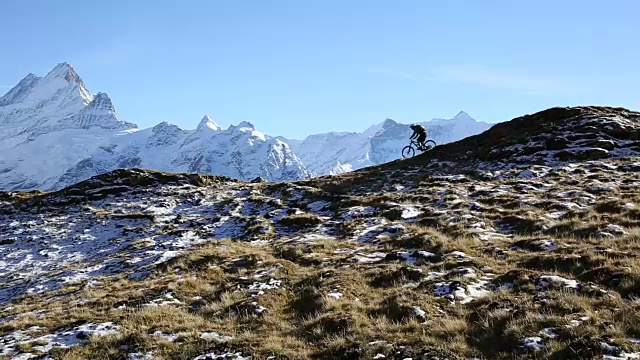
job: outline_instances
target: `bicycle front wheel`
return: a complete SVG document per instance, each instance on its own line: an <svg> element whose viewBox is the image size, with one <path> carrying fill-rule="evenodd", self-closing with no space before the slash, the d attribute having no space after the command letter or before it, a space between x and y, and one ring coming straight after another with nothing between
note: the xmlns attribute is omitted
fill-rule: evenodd
<svg viewBox="0 0 640 360"><path fill-rule="evenodd" d="M402 150L402 154L403 158L410 158L414 156L415 154L415 149L411 146L410 145L405 147Z"/></svg>
<svg viewBox="0 0 640 360"><path fill-rule="evenodd" d="M428 151L429 150L433 149L436 145L436 143L432 140L428 140L426 141L425 142L425 147Z"/></svg>

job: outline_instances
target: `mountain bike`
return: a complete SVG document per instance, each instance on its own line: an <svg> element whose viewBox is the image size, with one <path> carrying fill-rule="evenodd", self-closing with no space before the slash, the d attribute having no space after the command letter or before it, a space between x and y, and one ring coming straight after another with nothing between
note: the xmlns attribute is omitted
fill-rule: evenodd
<svg viewBox="0 0 640 360"><path fill-rule="evenodd" d="M409 158L415 156L415 153L416 149L424 152L428 151L432 149L436 146L436 143L432 140L426 140L425 143L425 147L420 147L418 143L414 140L411 140L410 144L402 149L402 157L405 158Z"/></svg>

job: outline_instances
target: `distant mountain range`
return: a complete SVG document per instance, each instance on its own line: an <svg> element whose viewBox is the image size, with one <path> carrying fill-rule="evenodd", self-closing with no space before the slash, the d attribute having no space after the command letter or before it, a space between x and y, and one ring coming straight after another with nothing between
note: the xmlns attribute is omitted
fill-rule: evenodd
<svg viewBox="0 0 640 360"><path fill-rule="evenodd" d="M323 175L334 175L394 160L399 158L401 149L408 144L412 131L408 124L402 124L387 118L384 122L373 126L361 133L334 132L312 135L301 141L281 138L284 142L288 142L296 153L312 173ZM472 135L478 134L490 128L491 124L476 121L463 111L451 119L436 119L426 122L421 122L428 130L429 138L440 144L456 141Z"/></svg>
<svg viewBox="0 0 640 360"><path fill-rule="evenodd" d="M68 63L60 63L42 78L30 73L0 99L0 178L0 190L57 189L117 168L139 167L172 172L193 172L227 176L245 180L261 177L268 181L287 181L345 172L397 159L411 132L408 126L389 119L360 133L330 133L311 135L302 141L270 136L256 130L251 123L245 122L222 129L206 115L194 130L186 130L165 122L148 129L139 129L137 125L120 119L110 98L104 93L91 94L80 77ZM457 140L479 133L489 128L489 124L476 121L462 111L451 120L436 119L424 123L433 139L439 144Z"/></svg>

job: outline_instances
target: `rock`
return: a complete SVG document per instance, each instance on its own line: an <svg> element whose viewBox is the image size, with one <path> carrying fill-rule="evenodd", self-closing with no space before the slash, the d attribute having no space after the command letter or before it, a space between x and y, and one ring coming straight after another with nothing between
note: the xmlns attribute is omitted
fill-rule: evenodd
<svg viewBox="0 0 640 360"><path fill-rule="evenodd" d="M600 148L589 148L584 150L564 151L560 152L555 155L556 158L562 161L575 160L594 160L601 159L609 157L609 153L607 150Z"/></svg>
<svg viewBox="0 0 640 360"><path fill-rule="evenodd" d="M574 152L568 151L565 150L555 154L555 158L559 159L557 160L565 161L569 160L574 159L576 158Z"/></svg>
<svg viewBox="0 0 640 360"><path fill-rule="evenodd" d="M640 138L640 133L636 130L615 122L609 122L605 127L604 125L602 131L607 134L614 137L619 139L630 140L635 140Z"/></svg>
<svg viewBox="0 0 640 360"><path fill-rule="evenodd" d="M567 148L569 142L566 138L562 137L557 137L559 138L551 138L546 140L545 142L545 146L547 150L561 150Z"/></svg>
<svg viewBox="0 0 640 360"><path fill-rule="evenodd" d="M600 138L598 134L596 133L578 133L571 135L567 136L568 141L578 141L591 140L595 140Z"/></svg>
<svg viewBox="0 0 640 360"><path fill-rule="evenodd" d="M502 218L496 222L496 225L504 232L519 234L530 234L542 230L542 228L536 220L524 218L524 217L514 215L510 215Z"/></svg>
<svg viewBox="0 0 640 360"><path fill-rule="evenodd" d="M8 238L4 239L0 239L0 245L9 245L15 243L15 241L18 239L16 238Z"/></svg>
<svg viewBox="0 0 640 360"><path fill-rule="evenodd" d="M484 155L486 160L499 160L503 159L508 158L515 155L516 153L515 151L506 149L492 149L485 155Z"/></svg>
<svg viewBox="0 0 640 360"><path fill-rule="evenodd" d="M640 172L640 162L636 162L638 163L634 163L621 166L619 169L626 172Z"/></svg>
<svg viewBox="0 0 640 360"><path fill-rule="evenodd" d="M601 159L609 157L609 153L607 150L600 148L594 148L587 150L584 152L588 159Z"/></svg>
<svg viewBox="0 0 640 360"><path fill-rule="evenodd" d="M500 259L503 259L507 257L507 253L503 250L499 248L495 248L493 251L493 256Z"/></svg>
<svg viewBox="0 0 640 360"><path fill-rule="evenodd" d="M586 145L596 148L599 148L607 150L612 150L617 147L617 145L614 141L610 140L607 140L599 139L597 140L592 140L586 143Z"/></svg>
<svg viewBox="0 0 640 360"><path fill-rule="evenodd" d="M251 179L251 183L262 183L266 182L266 180L260 176L257 177L252 180Z"/></svg>
<svg viewBox="0 0 640 360"><path fill-rule="evenodd" d="M608 238L615 237L614 235L608 232L601 231L597 231L595 235L597 239L598 238Z"/></svg>
<svg viewBox="0 0 640 360"><path fill-rule="evenodd" d="M627 234L627 233L622 226L611 224L604 229L608 232L617 235L623 235Z"/></svg>
<svg viewBox="0 0 640 360"><path fill-rule="evenodd" d="M545 147L537 146L532 146L530 147L524 147L523 146L521 155L531 155L539 152L545 150Z"/></svg>

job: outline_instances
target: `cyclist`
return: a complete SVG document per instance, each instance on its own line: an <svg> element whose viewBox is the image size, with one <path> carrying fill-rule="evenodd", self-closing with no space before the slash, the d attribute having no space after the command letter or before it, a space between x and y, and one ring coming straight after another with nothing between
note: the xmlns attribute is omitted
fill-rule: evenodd
<svg viewBox="0 0 640 360"><path fill-rule="evenodd" d="M413 130L413 133L410 138L410 140L416 139L417 142L420 150L425 150L425 147L426 148L424 143L427 137L427 131L422 125L418 124L414 124L409 127Z"/></svg>

